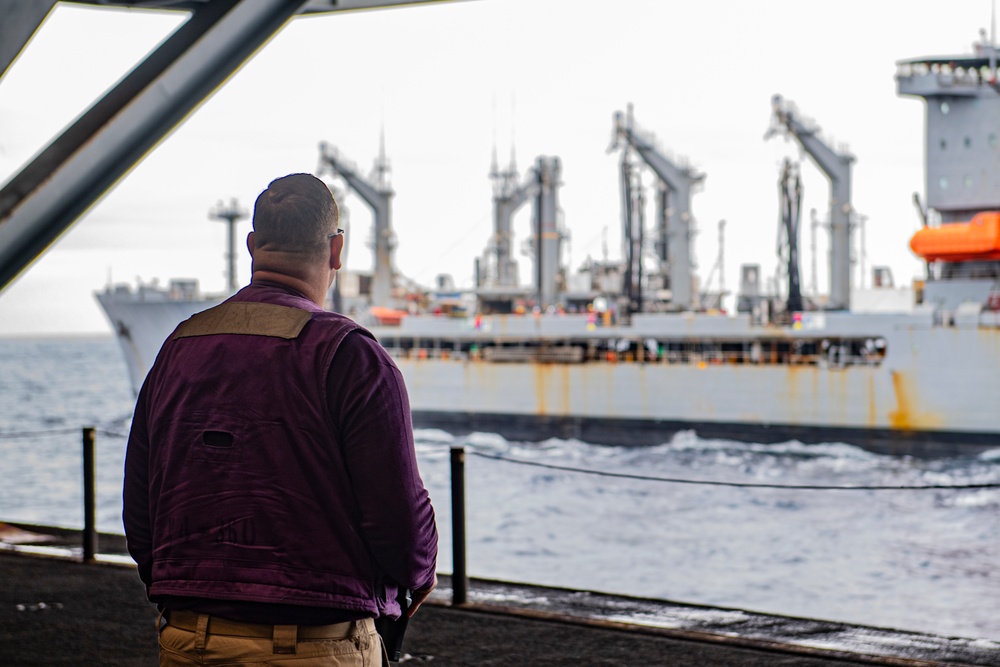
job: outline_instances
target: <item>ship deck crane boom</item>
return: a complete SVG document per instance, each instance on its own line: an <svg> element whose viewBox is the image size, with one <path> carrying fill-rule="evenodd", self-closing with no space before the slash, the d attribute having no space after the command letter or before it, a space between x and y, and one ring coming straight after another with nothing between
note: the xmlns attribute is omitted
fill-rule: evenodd
<svg viewBox="0 0 1000 667"><path fill-rule="evenodd" d="M826 176L830 183L830 215L831 245L829 309L848 309L850 305L851 275L851 218L853 211L851 199L851 168L855 158L847 152L834 150L819 137L819 128L813 124L804 122L797 113L794 106L776 94L772 99L772 127L764 137L769 138L782 128L793 136Z"/></svg>
<svg viewBox="0 0 1000 667"><path fill-rule="evenodd" d="M612 149L617 148L619 141L623 141L634 150L673 195L671 207L662 211L661 215L666 216L666 228L669 239L667 259L673 302L676 307L689 310L693 302L692 275L692 263L690 245L692 233L691 197L695 186L703 181L705 176L690 167L676 164L656 148L634 125L630 104L627 116L621 112L614 113L615 131Z"/></svg>
<svg viewBox="0 0 1000 667"><path fill-rule="evenodd" d="M320 146L321 159L320 172L328 171L343 178L347 185L366 202L373 211L374 223L374 248L375 264L371 290L372 306L390 307L394 270L392 260L394 241L391 225L391 199L395 192L382 178L387 170L384 152L380 148L380 157L376 164L378 182L373 183L359 174L355 166L342 158L335 147L323 142Z"/></svg>

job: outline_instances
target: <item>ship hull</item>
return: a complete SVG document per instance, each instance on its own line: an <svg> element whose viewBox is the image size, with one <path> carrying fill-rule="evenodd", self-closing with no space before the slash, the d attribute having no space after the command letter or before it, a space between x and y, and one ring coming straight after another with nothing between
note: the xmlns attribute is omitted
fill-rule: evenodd
<svg viewBox="0 0 1000 667"><path fill-rule="evenodd" d="M669 442L677 433L688 431L703 439L731 440L736 442L770 444L794 441L810 444L843 442L880 454L921 458L944 458L960 456L972 456L1000 447L1000 435L994 432L940 431L913 431L792 424L737 423L594 418L579 416L561 417L496 413L461 413L446 411L415 410L412 414L414 428L440 429L458 437L474 433L496 433L507 439L534 442L554 438L617 446L653 446Z"/></svg>
<svg viewBox="0 0 1000 667"><path fill-rule="evenodd" d="M149 289L136 293L129 291L106 291L95 295L111 326L122 350L133 392L137 394L164 341L179 323L196 313L221 303L223 297L187 299L170 299L166 294Z"/></svg>
<svg viewBox="0 0 1000 667"><path fill-rule="evenodd" d="M976 319L941 326L930 314L869 315L848 313L815 315L805 328L753 325L748 319L684 314L638 318L629 326L594 328L583 318L497 318L476 329L467 322L428 317L405 318L401 327L376 327L371 330L391 354L405 379L415 427L441 428L457 434L478 431L496 432L509 438L538 441L554 437L617 445L652 445L668 442L676 431L693 430L702 437L752 442L847 442L884 454L922 456L971 455L1000 445L1000 341L998 313L983 312ZM686 345L687 349L720 348L735 342L745 350L759 343L811 344L819 350L821 341L879 340L880 355L844 360L820 355L787 355L771 358L695 355L687 356L614 354L554 355L555 361L512 361L507 357L469 352L496 346L547 344L548 353L571 350L574 343L604 346L630 338L635 342L654 341L662 347ZM180 321L220 300L146 302L134 296L105 293L97 297L115 329L137 392L163 341Z"/></svg>
<svg viewBox="0 0 1000 667"><path fill-rule="evenodd" d="M407 382L415 425L458 431L493 431L518 439L573 438L606 444L645 445L666 442L676 431L693 429L701 436L760 442L795 440L810 442L842 441L883 453L928 456L971 454L1000 446L1000 415L992 406L1000 405L1000 329L990 321L961 326L936 326L928 316L884 317L846 314L829 320L827 330L811 333L841 340L853 331L882 341L886 355L870 363L838 364L810 363L733 363L722 358L708 364L704 360L565 363L492 363L466 358L438 358L412 350L395 358ZM775 335L763 329L743 333L747 340ZM666 325L659 335L677 339L685 334ZM715 340L727 338L725 333L716 333Z"/></svg>

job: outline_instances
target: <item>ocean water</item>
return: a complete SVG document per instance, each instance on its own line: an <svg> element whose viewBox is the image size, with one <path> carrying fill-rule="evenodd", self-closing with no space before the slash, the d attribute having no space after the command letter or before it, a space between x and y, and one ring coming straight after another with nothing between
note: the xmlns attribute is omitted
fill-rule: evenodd
<svg viewBox="0 0 1000 667"><path fill-rule="evenodd" d="M656 447L626 448L563 440L526 444L483 433L457 438L442 431L418 430L416 436L421 469L437 511L441 537L439 571L451 572L450 447L466 446L467 558L471 576L615 593L965 637L1000 640L1000 488L905 490L804 490L691 485L639 479L634 476L789 485L890 486L1000 484L1000 449L974 457L926 460L878 455L842 443L761 445L704 439L687 431ZM124 445L133 401L117 344L111 339L0 340L0 520L82 527L81 428L97 426L98 526L103 531L121 532L120 498Z"/></svg>

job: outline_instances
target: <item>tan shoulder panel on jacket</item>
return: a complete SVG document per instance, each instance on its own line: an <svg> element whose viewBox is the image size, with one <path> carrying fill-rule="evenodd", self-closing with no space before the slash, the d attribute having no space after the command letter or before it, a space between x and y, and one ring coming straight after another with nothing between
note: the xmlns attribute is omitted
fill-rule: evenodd
<svg viewBox="0 0 1000 667"><path fill-rule="evenodd" d="M311 318L311 313L305 310L265 303L249 302L228 302L194 315L179 325L170 339L221 334L236 334L266 336L293 339L297 337L305 325Z"/></svg>

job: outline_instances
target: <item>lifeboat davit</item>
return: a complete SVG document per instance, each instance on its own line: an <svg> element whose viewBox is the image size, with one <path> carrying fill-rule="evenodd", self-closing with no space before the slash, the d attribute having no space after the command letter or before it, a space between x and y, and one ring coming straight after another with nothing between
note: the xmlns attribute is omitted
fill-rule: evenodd
<svg viewBox="0 0 1000 667"><path fill-rule="evenodd" d="M940 260L954 262L1000 259L1000 212L983 212L975 215L970 222L944 224L935 228L926 227L918 231L910 240L910 248L915 254L928 261Z"/></svg>

